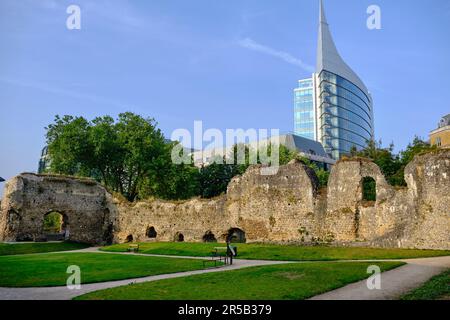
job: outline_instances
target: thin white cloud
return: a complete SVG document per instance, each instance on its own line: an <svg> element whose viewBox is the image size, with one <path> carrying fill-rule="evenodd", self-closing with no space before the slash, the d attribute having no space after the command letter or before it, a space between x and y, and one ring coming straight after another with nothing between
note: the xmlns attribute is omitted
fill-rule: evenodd
<svg viewBox="0 0 450 320"><path fill-rule="evenodd" d="M19 80L12 79L8 79L0 77L0 82L5 84L27 88L34 89L49 93L63 96L71 98L90 101L91 102L104 104L114 106L118 108L126 107L126 105L113 99L102 97L101 96L82 93L76 91L64 89L52 86L47 84L30 82L26 82Z"/></svg>
<svg viewBox="0 0 450 320"><path fill-rule="evenodd" d="M258 43L250 38L244 38L246 39L239 40L238 43L241 47L263 53L280 59L288 63L299 67L308 72L314 72L315 68L311 65L308 64L286 52L280 51L274 49Z"/></svg>

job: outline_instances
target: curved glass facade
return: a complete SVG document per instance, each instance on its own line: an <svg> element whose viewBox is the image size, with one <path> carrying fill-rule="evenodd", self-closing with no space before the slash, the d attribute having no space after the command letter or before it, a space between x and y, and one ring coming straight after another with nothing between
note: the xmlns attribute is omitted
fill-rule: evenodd
<svg viewBox="0 0 450 320"><path fill-rule="evenodd" d="M369 140L374 140L373 101L365 85L355 72L347 65L340 55L333 40L326 18L322 2L320 1L319 30L316 71L311 79L299 80L299 87L295 89L295 134L321 142L328 155L337 161L344 155L350 153L353 147L360 149L364 148Z"/></svg>
<svg viewBox="0 0 450 320"><path fill-rule="evenodd" d="M331 155L334 159L339 159L341 155L349 153L353 146L360 149L366 146L368 140L373 138L372 102L370 96L354 84L342 77L330 72L323 70L318 77L318 95L317 102L318 106L319 128L319 138L323 145L327 153Z"/></svg>

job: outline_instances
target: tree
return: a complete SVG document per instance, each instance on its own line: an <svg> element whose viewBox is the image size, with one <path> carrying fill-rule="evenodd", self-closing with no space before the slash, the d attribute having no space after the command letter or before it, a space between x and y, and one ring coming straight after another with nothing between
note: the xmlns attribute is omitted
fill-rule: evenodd
<svg viewBox="0 0 450 320"><path fill-rule="evenodd" d="M164 137L159 129L156 128L155 120L150 118L145 119L140 116L127 112L119 115L119 119L115 126L115 130L117 134L117 143L120 147L122 153L120 157L120 166L115 174L118 179L119 191L126 196L128 200L134 201L138 195L138 189L142 182L145 176L153 175L162 178L156 171L158 170L161 158L167 158L168 150Z"/></svg>
<svg viewBox="0 0 450 320"><path fill-rule="evenodd" d="M172 163L171 152L174 145L178 144L178 142L167 143L166 146L167 150L163 154L154 164L154 168L149 175L145 177L139 193L141 197L145 198L149 196L157 196L166 199L182 200L194 197L200 195L200 191L199 178L200 170L192 164L176 164Z"/></svg>
<svg viewBox="0 0 450 320"><path fill-rule="evenodd" d="M63 221L62 215L56 212L51 212L44 217L43 230L46 233L52 233L56 234L61 232L61 228Z"/></svg>
<svg viewBox="0 0 450 320"><path fill-rule="evenodd" d="M297 159L304 163L304 164L315 172L317 177L319 181L319 187L325 187L328 185L329 175L330 177L330 172L325 170L326 169L321 168L315 163L305 157L301 156L297 153Z"/></svg>
<svg viewBox="0 0 450 320"><path fill-rule="evenodd" d="M409 143L405 150L400 152L400 159L401 163L405 166L414 159L415 156L424 153L432 151L437 149L437 146L433 146L416 135L411 143Z"/></svg>
<svg viewBox="0 0 450 320"><path fill-rule="evenodd" d="M125 151L124 147L119 144L118 134L116 128L113 117L108 116L100 117L93 120L89 133L89 141L92 146L93 151L92 156L90 159L90 166L96 170L100 176L100 180L97 176L97 180L101 181L112 190L116 192L123 192L123 188L121 185L121 178L119 173L122 171L122 165L124 161Z"/></svg>
<svg viewBox="0 0 450 320"><path fill-rule="evenodd" d="M87 165L90 160L90 156L92 153L92 149L89 143L89 122L82 117L74 117L66 115L62 118L56 115L54 124L50 124L47 128L47 142L51 159L50 171L56 173L72 175L89 175L89 166Z"/></svg>
<svg viewBox="0 0 450 320"><path fill-rule="evenodd" d="M231 182L232 178L240 174L240 167L235 164L226 164L225 158L223 164L219 163L215 161L208 166L204 166L200 169L199 178L200 195L204 198L211 198L217 196L226 192L229 183Z"/></svg>
<svg viewBox="0 0 450 320"><path fill-rule="evenodd" d="M236 175L241 175L245 173L249 167L251 162L256 161L257 163L258 159L257 151L244 144L235 144L231 153L227 156L233 160L233 168L232 172ZM224 163L226 163L226 158L224 158ZM245 157L244 160L240 158Z"/></svg>
<svg viewBox="0 0 450 320"><path fill-rule="evenodd" d="M151 185L156 185L168 177L162 175L171 169L160 170L162 166L170 166L170 150L161 132L157 127L154 119L146 118L127 112L119 115L117 121L108 116L100 117L90 122L81 117L64 116L63 118L55 116L55 122L47 127L47 140L51 162L51 172L63 174L93 177L102 182L106 187L112 191L118 192L125 196L129 201L133 201L140 197L139 192L149 191L144 189L145 179L152 178ZM150 192L155 190L155 188L150 188Z"/></svg>
<svg viewBox="0 0 450 320"><path fill-rule="evenodd" d="M415 137L412 143L409 144L406 149L398 154L394 154L394 145L392 142L388 148L382 148L382 142L369 141L366 148L356 152L354 155L371 159L375 163L378 165L385 176L389 184L396 186L406 186L406 183L404 179L404 171L409 162L411 162L416 155L434 150L436 147L432 146L428 143L417 137Z"/></svg>

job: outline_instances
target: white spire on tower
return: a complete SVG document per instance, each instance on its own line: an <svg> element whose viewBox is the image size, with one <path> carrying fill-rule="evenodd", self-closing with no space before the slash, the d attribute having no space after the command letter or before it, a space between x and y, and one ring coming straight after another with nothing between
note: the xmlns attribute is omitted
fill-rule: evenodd
<svg viewBox="0 0 450 320"><path fill-rule="evenodd" d="M320 9L319 24L319 30L316 71L319 75L322 70L329 71L346 79L356 85L368 94L367 88L362 81L356 74L344 61L339 54L332 37L326 17L324 8L323 1L319 0Z"/></svg>

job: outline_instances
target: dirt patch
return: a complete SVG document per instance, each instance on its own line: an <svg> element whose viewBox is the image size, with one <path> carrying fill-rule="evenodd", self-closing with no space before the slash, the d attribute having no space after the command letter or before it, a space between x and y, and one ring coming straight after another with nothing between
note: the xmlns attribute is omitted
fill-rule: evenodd
<svg viewBox="0 0 450 320"><path fill-rule="evenodd" d="M303 273L287 272L280 272L275 275L277 275L284 278L291 280L296 280L300 279L304 277L304 275Z"/></svg>

